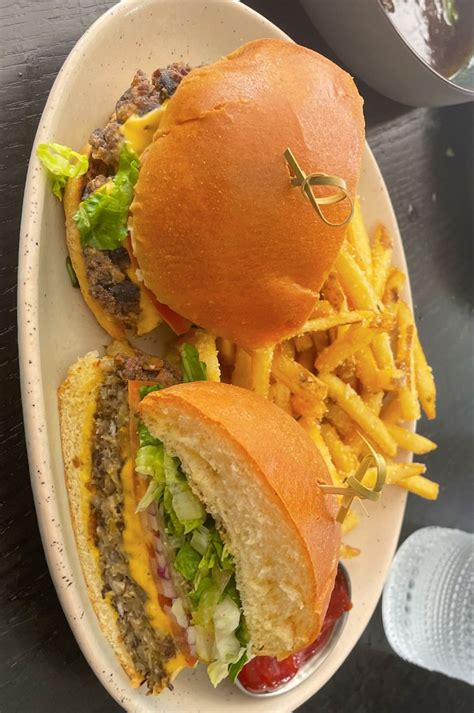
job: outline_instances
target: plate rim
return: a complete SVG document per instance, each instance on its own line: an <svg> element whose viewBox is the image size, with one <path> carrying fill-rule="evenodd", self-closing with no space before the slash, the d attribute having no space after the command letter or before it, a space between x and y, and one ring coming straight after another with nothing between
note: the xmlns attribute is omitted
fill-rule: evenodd
<svg viewBox="0 0 474 713"><path fill-rule="evenodd" d="M51 578L65 616L77 642L91 669L111 696L121 705L125 704L124 693L117 682L98 666L95 640L81 624L82 615L77 616L82 608L81 599L76 587L67 587L61 579L60 571L71 571L71 555L66 548L58 501L55 496L51 468L41 358L38 308L40 267L41 219L48 188L46 178L35 155L37 144L48 134L48 125L54 115L55 100L80 56L85 51L90 37L103 30L112 15L129 13L134 7L160 5L162 0L122 0L104 13L83 33L64 62L53 84L39 122L31 152L23 200L19 247L17 310L20 380L23 417L31 483L41 539ZM402 242L393 206L381 172L366 140L365 155L379 181L384 204L396 231L395 238L400 247L400 264L407 277L405 296L409 306L413 307L409 276ZM291 691L291 709L300 705L324 685L340 667L361 636L352 643L341 661L329 669L316 688L308 694L306 687L301 685ZM292 39L273 23L237 0L206 0L209 5L232 4L237 11L262 21L282 38ZM393 532L394 553L404 517L406 502L405 493L397 533ZM380 598L381 589L376 602L365 617L367 625ZM141 710L133 705L126 710ZM53 540L58 546L50 547Z"/></svg>

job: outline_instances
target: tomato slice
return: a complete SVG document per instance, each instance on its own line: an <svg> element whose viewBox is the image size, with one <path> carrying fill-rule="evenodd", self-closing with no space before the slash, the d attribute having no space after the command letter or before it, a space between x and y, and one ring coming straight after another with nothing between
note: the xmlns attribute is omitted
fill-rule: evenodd
<svg viewBox="0 0 474 713"><path fill-rule="evenodd" d="M152 291L143 284L143 288L147 293L156 310L162 318L178 336L182 335L189 331L192 323L174 311L169 306L158 301ZM127 235L122 244L127 249L132 267L139 270L139 265L132 249L130 237Z"/></svg>
<svg viewBox="0 0 474 713"><path fill-rule="evenodd" d="M186 319L174 311L169 306L159 302L151 291L146 288L156 309L162 318L178 336L182 335L188 332L192 324L192 322Z"/></svg>

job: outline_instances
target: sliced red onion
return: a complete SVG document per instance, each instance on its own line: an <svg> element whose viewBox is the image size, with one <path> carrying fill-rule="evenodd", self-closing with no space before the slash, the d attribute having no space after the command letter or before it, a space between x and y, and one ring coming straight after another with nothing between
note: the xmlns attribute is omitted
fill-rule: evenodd
<svg viewBox="0 0 474 713"><path fill-rule="evenodd" d="M162 580L166 581L170 581L170 574L168 569L165 565L165 567L158 567L157 570L159 576Z"/></svg>
<svg viewBox="0 0 474 713"><path fill-rule="evenodd" d="M156 559L158 567L159 568L163 569L167 566L167 562L166 559L163 554L162 554L158 552L156 554Z"/></svg>
<svg viewBox="0 0 474 713"><path fill-rule="evenodd" d="M147 526L151 532L154 532L156 528L156 519L155 515L150 513L148 509L146 512L146 522Z"/></svg>
<svg viewBox="0 0 474 713"><path fill-rule="evenodd" d="M163 595L166 597L171 598L171 599L176 597L177 595L174 588L173 584L169 580L163 579L161 583L162 585Z"/></svg>
<svg viewBox="0 0 474 713"><path fill-rule="evenodd" d="M196 642L196 632L195 627L191 626L189 626L186 631L187 640L189 645L194 646Z"/></svg>

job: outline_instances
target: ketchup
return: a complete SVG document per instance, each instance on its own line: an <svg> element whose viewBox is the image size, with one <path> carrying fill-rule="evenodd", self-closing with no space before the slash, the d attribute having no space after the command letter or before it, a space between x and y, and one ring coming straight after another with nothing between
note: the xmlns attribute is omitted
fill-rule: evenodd
<svg viewBox="0 0 474 713"><path fill-rule="evenodd" d="M262 692L276 689L293 678L302 664L312 657L316 652L324 646L329 639L333 628L336 622L343 613L351 609L352 605L349 597L347 581L343 571L339 566L328 608L320 634L314 642L302 650L280 661L273 657L265 656L257 656L244 666L239 675L239 682L248 690L254 692Z"/></svg>

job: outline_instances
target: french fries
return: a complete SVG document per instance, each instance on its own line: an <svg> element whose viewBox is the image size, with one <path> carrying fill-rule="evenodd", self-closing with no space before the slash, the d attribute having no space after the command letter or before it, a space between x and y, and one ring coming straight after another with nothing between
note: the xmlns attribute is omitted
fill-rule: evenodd
<svg viewBox="0 0 474 713"><path fill-rule="evenodd" d="M236 353L234 370L232 376L232 383L234 384L253 391L266 398L268 395L270 384L270 377L273 354L273 348L271 347L254 350L245 350L237 346Z"/></svg>
<svg viewBox="0 0 474 713"><path fill-rule="evenodd" d="M392 242L390 237L384 226L379 225L375 232L372 250L372 285L377 296L380 300L384 294L391 264L392 254Z"/></svg>
<svg viewBox="0 0 474 713"><path fill-rule="evenodd" d="M333 426L325 422L320 425L321 434L331 456L333 462L338 471L347 474L351 474L357 469L358 463L358 458L351 448L342 440Z"/></svg>
<svg viewBox="0 0 474 713"><path fill-rule="evenodd" d="M347 239L354 251L356 260L361 268L371 280L373 266L372 253L368 234L363 219L361 207L359 198L357 197L354 203L354 211L353 216L348 226L347 235Z"/></svg>
<svg viewBox="0 0 474 713"><path fill-rule="evenodd" d="M421 454L425 454L437 448L437 446L434 442L427 438L418 434L412 432L404 428L392 423L386 423L386 427L391 436L397 443L399 447L419 455Z"/></svg>
<svg viewBox="0 0 474 713"><path fill-rule="evenodd" d="M211 335L197 336L203 330L196 330L194 338L201 340L198 349L212 379L219 374L215 367L218 354L223 379L252 390L267 398L296 419L309 434L324 461L334 486L343 489L347 478L354 474L369 451L368 443L386 457L386 482L430 500L437 498L439 486L425 477L425 464L397 462L399 448L418 455L427 454L437 447L433 441L410 430L405 423L420 418L420 404L428 419L436 416L436 388L431 368L422 349L411 310L401 299L405 281L405 275L391 264L393 250L392 241L384 226L377 226L371 243L362 218L360 203L356 201L354 214L345 241L309 318L299 331L273 347L254 350L243 349L222 338L215 340ZM341 527L343 534L357 526L360 517L350 508ZM368 468L362 482L370 488L376 483L376 468ZM342 544L341 556L352 557L358 554L358 549Z"/></svg>
<svg viewBox="0 0 474 713"><path fill-rule="evenodd" d="M367 406L361 398L349 385L344 383L336 376L332 374L320 374L319 379L327 386L328 394L360 427L382 450L390 456L395 456L397 448L396 443L387 430L385 425L381 419Z"/></svg>
<svg viewBox="0 0 474 713"><path fill-rule="evenodd" d="M364 321L371 318L374 313L369 311L343 311L323 317L317 317L306 322L303 326L299 334L324 332L328 330L342 325L346 325Z"/></svg>
<svg viewBox="0 0 474 713"><path fill-rule="evenodd" d="M298 405L298 413L301 415L311 415L315 418L321 418L325 411L325 405L324 401L327 394L327 390L323 383L312 373L304 367L299 364L286 354L278 345L274 354L272 366L272 375L274 379L284 384L290 389L291 393L298 398L292 402Z"/></svg>
<svg viewBox="0 0 474 713"><path fill-rule="evenodd" d="M218 357L218 353L216 343L216 339L213 335L206 331L201 329L195 329L186 336L186 341L193 343L199 354L199 359L206 364L207 376L210 381L221 381L221 371Z"/></svg>
<svg viewBox="0 0 474 713"><path fill-rule="evenodd" d="M415 330L413 350L414 352L414 363L416 387L424 411L428 419L434 419L436 416L436 388L431 367L428 364L424 353L416 330Z"/></svg>
<svg viewBox="0 0 474 713"><path fill-rule="evenodd" d="M405 375L405 385L400 388L399 393L399 398L402 412L404 420L418 420L421 416L415 377L415 369L414 350L415 328L410 310L404 302L399 302L397 313L397 330L396 361L397 365Z"/></svg>
<svg viewBox="0 0 474 713"><path fill-rule="evenodd" d="M368 310L374 312L380 311L380 302L371 283L355 259L351 254L347 244L348 243L344 243L336 259L335 264L341 285L352 306L358 310Z"/></svg>
<svg viewBox="0 0 474 713"><path fill-rule="evenodd" d="M344 334L339 337L329 346L319 354L315 362L316 369L322 373L334 371L342 362L360 350L360 349L369 345L377 335L382 333L381 329L371 325L362 324L350 326Z"/></svg>

